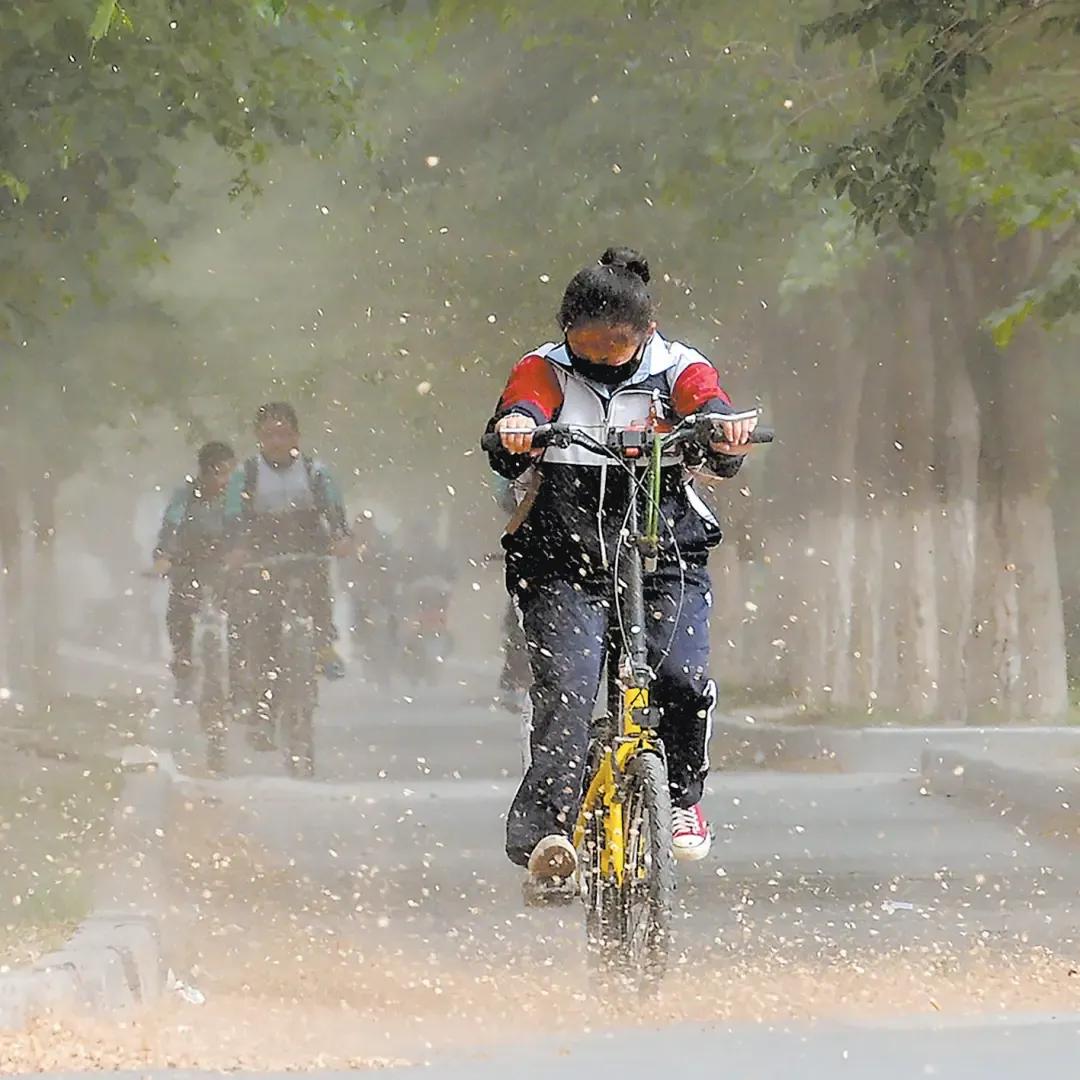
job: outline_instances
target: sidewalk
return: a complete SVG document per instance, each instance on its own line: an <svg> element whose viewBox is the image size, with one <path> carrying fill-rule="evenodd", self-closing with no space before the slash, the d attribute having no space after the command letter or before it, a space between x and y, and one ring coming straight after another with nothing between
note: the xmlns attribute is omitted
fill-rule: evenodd
<svg viewBox="0 0 1080 1080"><path fill-rule="evenodd" d="M856 728L784 723L785 712L775 709L747 710L719 718L714 727L711 758L714 769L797 768L813 765L848 772L906 772L920 778L923 795L966 799L999 816L1008 815L1045 838L1080 839L1080 728L1057 726L968 727L876 727Z"/></svg>
<svg viewBox="0 0 1080 1080"><path fill-rule="evenodd" d="M991 740L975 746L933 748L923 752L920 764L920 774L927 794L963 798L977 803L996 815L1013 817L1024 830L1038 833L1042 838L1075 841L1080 837L1080 738L1063 736L1059 729L1030 729L1029 740L1014 739L1009 743Z"/></svg>
<svg viewBox="0 0 1080 1080"><path fill-rule="evenodd" d="M157 912L160 901L164 871L160 859L160 841L166 823L166 801L172 780L148 757L126 752L120 763L124 781L113 822L114 843L108 872L95 886L92 910L60 948L38 959L34 964L0 974L0 1030L20 1029L44 1012L129 1010L157 999L164 986L164 961Z"/></svg>

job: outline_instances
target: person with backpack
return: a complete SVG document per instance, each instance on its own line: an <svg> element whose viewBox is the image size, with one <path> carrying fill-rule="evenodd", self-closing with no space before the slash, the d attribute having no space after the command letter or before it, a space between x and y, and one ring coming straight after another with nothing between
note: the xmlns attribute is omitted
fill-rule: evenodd
<svg viewBox="0 0 1080 1080"><path fill-rule="evenodd" d="M165 510L153 556L155 571L168 578L170 587L166 616L166 624L172 652L171 668L176 684L176 701L191 702L194 691L193 649L194 626L200 600L207 590L222 587L225 527L224 514L225 492L235 465L235 455L231 445L218 441L207 442L199 451L197 475L189 478L177 489Z"/></svg>
<svg viewBox="0 0 1080 1080"><path fill-rule="evenodd" d="M263 404L256 412L254 427L259 450L234 472L225 495L225 521L232 549L227 561L238 569L263 557L297 554L348 557L356 552L341 493L327 464L302 452L299 421L295 409L285 402ZM345 665L334 645L337 636L332 617L332 589L328 562L312 561L307 584L309 602L319 645L318 666L326 678L342 678ZM260 617L258 589L247 587L242 579L236 591L237 602L243 609L240 627Z"/></svg>

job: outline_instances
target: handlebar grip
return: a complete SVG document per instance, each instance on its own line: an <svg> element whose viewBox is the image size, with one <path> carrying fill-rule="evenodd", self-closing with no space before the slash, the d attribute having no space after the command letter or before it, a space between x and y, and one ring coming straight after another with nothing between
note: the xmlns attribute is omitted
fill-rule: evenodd
<svg viewBox="0 0 1080 1080"><path fill-rule="evenodd" d="M537 426L532 432L532 448L537 450L546 448L553 445L569 445L573 437L572 430L565 425L550 423ZM481 439L481 449L487 452L491 452L500 449L502 445L501 437L497 432L493 431L484 434Z"/></svg>
<svg viewBox="0 0 1080 1080"><path fill-rule="evenodd" d="M757 427L751 434L750 443L764 444L773 443L775 436L775 429L767 427Z"/></svg>

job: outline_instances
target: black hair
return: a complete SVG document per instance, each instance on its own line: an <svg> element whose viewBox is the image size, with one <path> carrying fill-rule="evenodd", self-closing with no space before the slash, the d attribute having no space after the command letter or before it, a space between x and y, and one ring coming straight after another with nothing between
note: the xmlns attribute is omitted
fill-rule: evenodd
<svg viewBox="0 0 1080 1080"><path fill-rule="evenodd" d="M299 432L299 423L296 411L291 404L280 402L272 402L260 406L257 410L255 416L255 422L256 428L267 422L286 424L295 430Z"/></svg>
<svg viewBox="0 0 1080 1080"><path fill-rule="evenodd" d="M647 286L651 277L647 260L636 250L625 247L609 247L601 256L597 264L583 269L574 276L566 288L558 315L560 327L566 332L590 322L597 322L610 327L626 325L640 332L646 332L653 320L654 308Z"/></svg>
<svg viewBox="0 0 1080 1080"><path fill-rule="evenodd" d="M200 474L205 474L227 462L235 461L235 453L231 446L221 441L211 441L203 445L198 451L197 460Z"/></svg>

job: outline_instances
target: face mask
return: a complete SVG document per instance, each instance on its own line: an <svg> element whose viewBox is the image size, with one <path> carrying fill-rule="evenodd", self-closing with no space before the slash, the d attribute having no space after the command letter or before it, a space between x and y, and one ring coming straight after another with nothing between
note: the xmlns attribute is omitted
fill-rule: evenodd
<svg viewBox="0 0 1080 1080"><path fill-rule="evenodd" d="M615 386L628 381L640 369L648 339L646 337L641 343L632 358L624 364L615 366L591 361L574 353L566 339L563 344L575 372L602 385Z"/></svg>

